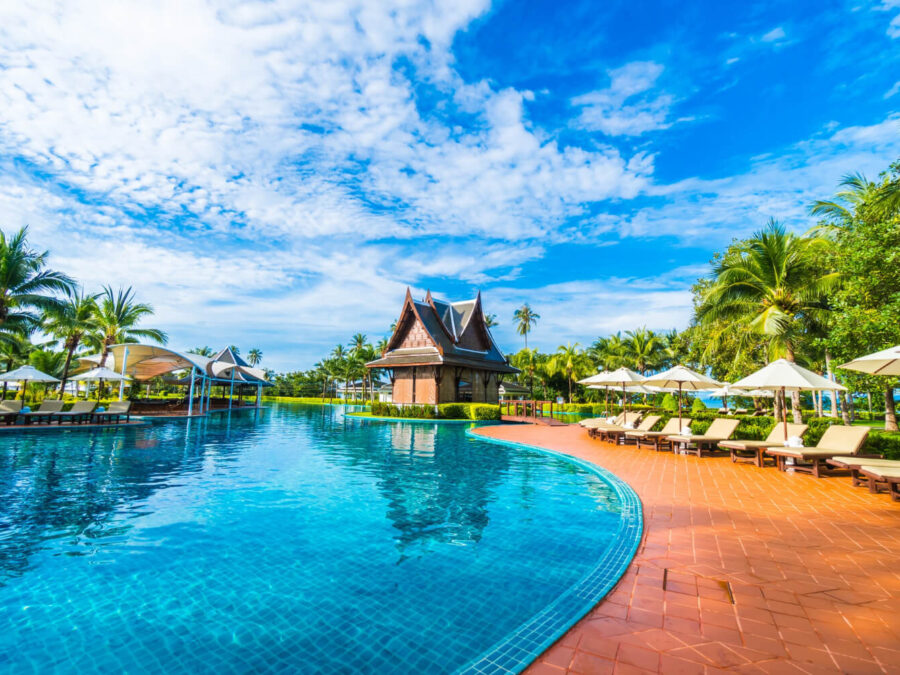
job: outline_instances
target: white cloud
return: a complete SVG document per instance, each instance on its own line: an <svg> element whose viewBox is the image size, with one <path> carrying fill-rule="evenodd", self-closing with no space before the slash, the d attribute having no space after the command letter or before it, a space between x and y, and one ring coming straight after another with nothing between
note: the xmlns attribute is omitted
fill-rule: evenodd
<svg viewBox="0 0 900 675"><path fill-rule="evenodd" d="M771 43L775 43L783 41L786 36L785 30L780 25L764 34L760 39L764 42Z"/></svg>
<svg viewBox="0 0 900 675"><path fill-rule="evenodd" d="M900 79L884 94L883 99L887 99L892 97L898 93L900 93Z"/></svg>
<svg viewBox="0 0 900 675"><path fill-rule="evenodd" d="M663 71L663 66L659 63L642 61L629 63L620 68L609 71L610 83L608 87L575 97L571 101L572 105L582 109L576 123L585 129L598 130L610 136L638 136L647 132L668 128L672 123L667 119L674 100L671 95L655 90L657 82Z"/></svg>

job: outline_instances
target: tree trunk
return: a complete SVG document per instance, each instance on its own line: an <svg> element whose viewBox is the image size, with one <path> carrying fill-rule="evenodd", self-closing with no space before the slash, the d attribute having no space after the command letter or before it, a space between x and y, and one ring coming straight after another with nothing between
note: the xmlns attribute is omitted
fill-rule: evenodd
<svg viewBox="0 0 900 675"><path fill-rule="evenodd" d="M799 391L793 391L791 394L793 420L795 424L802 424L802 418L801 399Z"/></svg>
<svg viewBox="0 0 900 675"><path fill-rule="evenodd" d="M773 414L777 421L782 419L781 408L783 404L782 396L780 391L776 391L773 398Z"/></svg>
<svg viewBox="0 0 900 675"><path fill-rule="evenodd" d="M74 352L77 347L77 342L69 347L64 366L59 390L60 394L60 400L62 400L64 396L65 385L66 385L71 362Z"/></svg>
<svg viewBox="0 0 900 675"><path fill-rule="evenodd" d="M830 352L826 349L825 356L827 380L835 381L831 366L831 359ZM830 393L831 413L831 417L838 418L838 407L836 394L832 391Z"/></svg>
<svg viewBox="0 0 900 675"><path fill-rule="evenodd" d="M848 425L850 424L850 418L848 413L846 404L841 393L836 391L831 392L831 393L834 400L836 400L839 414L842 420L843 424Z"/></svg>
<svg viewBox="0 0 900 675"><path fill-rule="evenodd" d="M568 403L571 404L572 402L572 379L573 378L569 377L567 378L568 382Z"/></svg>
<svg viewBox="0 0 900 675"><path fill-rule="evenodd" d="M856 416L855 411L854 400L853 402L852 392L849 391L845 393L847 414L849 419L849 424L855 421Z"/></svg>
<svg viewBox="0 0 900 675"><path fill-rule="evenodd" d="M885 431L899 431L896 416L896 411L894 397L894 391L892 385L885 388Z"/></svg>

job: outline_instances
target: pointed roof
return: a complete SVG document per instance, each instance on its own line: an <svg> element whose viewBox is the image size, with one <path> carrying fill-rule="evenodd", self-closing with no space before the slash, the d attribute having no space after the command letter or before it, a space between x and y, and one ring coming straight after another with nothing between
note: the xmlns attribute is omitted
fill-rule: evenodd
<svg viewBox="0 0 900 675"><path fill-rule="evenodd" d="M435 299L429 290L421 302L414 299L408 287L403 306L394 331L381 358L366 365L371 368L386 368L405 365L436 365L445 364L480 368L499 372L514 373L519 371L508 365L503 354L497 346L485 324L480 292L474 299L460 302L451 302ZM427 345L403 348L403 343L411 328L416 325L423 327Z"/></svg>

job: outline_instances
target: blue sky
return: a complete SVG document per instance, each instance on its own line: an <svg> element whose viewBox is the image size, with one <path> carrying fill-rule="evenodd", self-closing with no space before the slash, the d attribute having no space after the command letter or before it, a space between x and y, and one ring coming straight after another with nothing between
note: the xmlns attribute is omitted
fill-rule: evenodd
<svg viewBox="0 0 900 675"><path fill-rule="evenodd" d="M53 264L95 287L130 283L158 309L155 323L169 331L174 348L231 343L264 350L263 364L279 370L308 367L334 345L360 330L377 340L398 313L406 286L458 300L482 291L487 310L501 320L495 334L508 351L520 347L510 315L525 300L542 316L531 342L545 349L643 325L659 330L685 326L690 316L689 288L715 251L775 217L802 231L812 224L805 210L810 200L829 195L842 175L857 170L872 176L900 156L900 0L845 2L632 2L337 0L327 2L80 2L6 3L0 7L0 228L31 225L34 243L51 251Z"/></svg>

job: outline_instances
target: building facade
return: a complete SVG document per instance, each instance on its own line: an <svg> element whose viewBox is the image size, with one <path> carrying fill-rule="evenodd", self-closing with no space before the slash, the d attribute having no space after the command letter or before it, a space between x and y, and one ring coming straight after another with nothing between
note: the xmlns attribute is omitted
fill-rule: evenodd
<svg viewBox="0 0 900 675"><path fill-rule="evenodd" d="M480 294L473 300L451 303L434 299L429 291L423 301L415 301L408 288L405 301L393 333L381 358L367 364L368 368L381 370L389 377L392 388L392 401L399 404L437 404L451 402L475 402L498 403L500 387L503 377L520 372L509 364L495 343L485 322Z"/></svg>

